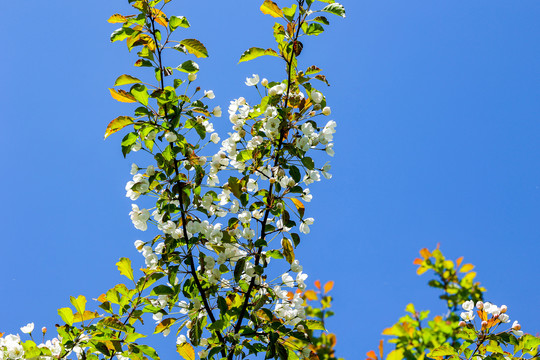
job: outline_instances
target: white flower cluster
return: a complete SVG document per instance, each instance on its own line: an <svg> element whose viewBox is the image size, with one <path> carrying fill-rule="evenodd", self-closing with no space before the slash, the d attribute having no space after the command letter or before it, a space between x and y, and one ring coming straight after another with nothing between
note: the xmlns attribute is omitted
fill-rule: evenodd
<svg viewBox="0 0 540 360"><path fill-rule="evenodd" d="M308 275L302 272L303 268L296 259L291 265L291 271L297 273L296 278L294 278L288 273L282 274L281 279L282 283L281 286L277 285L273 288L274 293L279 299L278 303L276 303L274 311L275 315L283 319L285 324L295 326L300 322L306 319L304 301L298 292L291 296L291 294L287 291L282 289L282 287L295 287L295 279L296 281L296 287L301 290L306 289L305 280L307 279Z"/></svg>
<svg viewBox="0 0 540 360"><path fill-rule="evenodd" d="M507 305L502 305L499 307L489 302L485 302L479 301L475 304L473 300L470 300L463 303L462 307L465 311L460 314L462 320L460 323L461 326L465 326L467 322L472 322L475 317L474 310L475 308L486 315L491 315L491 319L499 320L502 323L510 323L510 318L508 314L506 314L507 310ZM523 332L521 330L521 325L515 320L511 328L511 330L515 336L519 337L523 335ZM482 329L484 329L488 326L488 322L484 319L481 324Z"/></svg>
<svg viewBox="0 0 540 360"><path fill-rule="evenodd" d="M25 352L19 335L13 335L11 334L0 338L0 360L11 360L24 359ZM47 348L51 353L51 357L41 357L44 359L52 359L53 357L57 357L61 354L62 350L61 342L59 338L53 338L52 340L48 340L44 343L39 344L37 348ZM20 328L23 333L30 334L34 331L34 323L30 323ZM73 350L77 353L81 351L81 347L75 346ZM44 335L46 332L46 328L41 329ZM79 339L81 342L83 339Z"/></svg>

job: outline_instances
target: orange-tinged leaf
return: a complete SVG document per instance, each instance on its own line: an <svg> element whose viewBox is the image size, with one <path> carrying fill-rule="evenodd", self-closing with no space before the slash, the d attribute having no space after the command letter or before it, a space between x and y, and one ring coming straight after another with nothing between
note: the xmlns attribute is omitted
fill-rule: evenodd
<svg viewBox="0 0 540 360"><path fill-rule="evenodd" d="M119 116L110 122L107 127L104 137L105 138L129 125L133 123L133 118L126 116Z"/></svg>
<svg viewBox="0 0 540 360"><path fill-rule="evenodd" d="M315 285L317 289L321 290L321 284L319 280L317 280L314 282L314 286Z"/></svg>
<svg viewBox="0 0 540 360"><path fill-rule="evenodd" d="M298 211L301 218L303 218L305 210L305 208L302 202L299 200L295 198L291 198L291 199Z"/></svg>
<svg viewBox="0 0 540 360"><path fill-rule="evenodd" d="M129 93L123 90L117 90L110 88L109 89L112 97L116 100L121 102L132 103L136 102L136 99Z"/></svg>
<svg viewBox="0 0 540 360"><path fill-rule="evenodd" d="M334 281L328 281L324 286L324 292L325 294L329 292L331 289L332 291L332 289L334 285Z"/></svg>
<svg viewBox="0 0 540 360"><path fill-rule="evenodd" d="M384 329L382 333L384 335L394 335L395 333L393 327L389 327L389 328Z"/></svg>
<svg viewBox="0 0 540 360"><path fill-rule="evenodd" d="M304 294L307 299L310 300L317 300L318 298L316 292L312 290L306 290Z"/></svg>
<svg viewBox="0 0 540 360"><path fill-rule="evenodd" d="M367 351L366 355L368 358L369 359L377 360L377 358L376 353L372 350L368 352Z"/></svg>
<svg viewBox="0 0 540 360"><path fill-rule="evenodd" d="M107 301L106 294L102 294L97 298L97 302L98 301L102 303Z"/></svg>
<svg viewBox="0 0 540 360"><path fill-rule="evenodd" d="M456 262L456 266L459 267L462 262L464 258L465 257L461 257L457 259Z"/></svg>
<svg viewBox="0 0 540 360"><path fill-rule="evenodd" d="M383 340L380 340L378 348L381 360L382 359L384 359L383 352L383 347L384 343Z"/></svg>
<svg viewBox="0 0 540 360"><path fill-rule="evenodd" d="M487 321L487 313L485 311L481 310L477 310L477 313L479 317L482 321Z"/></svg>
<svg viewBox="0 0 540 360"><path fill-rule="evenodd" d="M418 275L422 275L424 273L428 270L428 268L421 266L416 270L418 271L416 271Z"/></svg>
<svg viewBox="0 0 540 360"><path fill-rule="evenodd" d="M168 27L168 22L165 14L160 10L156 8L153 8L152 11L153 14L156 22L161 25L165 27Z"/></svg>
<svg viewBox="0 0 540 360"><path fill-rule="evenodd" d="M183 359L188 360L195 360L195 352L193 348L190 344L186 343L181 344L177 345L177 351Z"/></svg>
<svg viewBox="0 0 540 360"><path fill-rule="evenodd" d="M468 272L474 269L474 265L470 264L465 264L461 267L460 272L462 272L463 273Z"/></svg>
<svg viewBox="0 0 540 360"><path fill-rule="evenodd" d="M312 351L310 354L309 359L310 360L320 360L320 359L317 354L318 353L316 353Z"/></svg>
<svg viewBox="0 0 540 360"><path fill-rule="evenodd" d="M427 258L431 257L431 252L426 248L424 248L420 250L420 255L425 258L423 259L429 259Z"/></svg>
<svg viewBox="0 0 540 360"><path fill-rule="evenodd" d="M268 0L265 0L263 4L261 5L260 10L261 10L263 14L267 14L272 16L273 17L277 18L279 17L283 17L283 13L281 9L279 8L277 4L272 1Z"/></svg>
<svg viewBox="0 0 540 360"><path fill-rule="evenodd" d="M4 334L6 333L0 333L0 339Z"/></svg>
<svg viewBox="0 0 540 360"><path fill-rule="evenodd" d="M120 14L113 14L108 20L109 23L123 23L128 20L127 19L126 17Z"/></svg>
<svg viewBox="0 0 540 360"><path fill-rule="evenodd" d="M413 264L417 265L421 265L423 262L423 260L419 258L416 258L413 262Z"/></svg>
<svg viewBox="0 0 540 360"><path fill-rule="evenodd" d="M336 334L330 334L329 333L328 338L330 342L330 344L332 348L336 346L337 340L336 336L334 335Z"/></svg>

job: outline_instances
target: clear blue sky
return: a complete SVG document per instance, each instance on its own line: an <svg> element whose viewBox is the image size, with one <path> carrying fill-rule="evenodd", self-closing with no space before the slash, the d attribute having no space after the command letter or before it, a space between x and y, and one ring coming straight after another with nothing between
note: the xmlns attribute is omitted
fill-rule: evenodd
<svg viewBox="0 0 540 360"><path fill-rule="evenodd" d="M343 0L349 14L346 19L334 18L328 32L306 42L301 59L305 66L315 64L323 68L332 85L325 93L338 123L332 179L311 187L315 198L306 211L317 220L298 253L311 280L335 280L335 316L329 328L338 335L338 354L350 360L359 358L376 346L382 330L400 317L407 302L443 313L436 291L426 287L427 276L417 277L412 262L421 247L433 248L440 241L443 252L454 259L461 256L477 266L478 278L488 290L487 297L493 302L508 305L511 318L519 320L526 332L540 333L539 251L540 247L540 47L540 4L537 0L411 1ZM140 260L132 241L149 236L134 229L128 216L131 201L124 197L124 185L130 178L130 159L124 160L119 149L120 134L102 141L106 124L117 115L129 114L129 106L112 101L107 89L120 74L132 72L133 58L121 43L110 44L108 38L115 27L105 21L113 12L128 12L127 0L99 0L91 1L6 1L2 6L3 53L0 59L1 178L2 202L0 221L2 232L0 271L0 331L15 332L28 322L50 327L60 321L55 309L68 305L70 294L95 298L121 280L114 265L122 255ZM243 81L254 72L270 78L282 77L280 61L264 60L237 65L240 54L250 46L270 47L272 19L258 12L259 1L175 1L170 4L168 14L187 16L193 26L184 37L197 37L206 44L212 57L201 62L200 85L216 92L215 105L227 106L229 100L241 96L255 98ZM229 126L227 118L215 126L224 132ZM167 61L176 66L183 58L171 56Z"/></svg>

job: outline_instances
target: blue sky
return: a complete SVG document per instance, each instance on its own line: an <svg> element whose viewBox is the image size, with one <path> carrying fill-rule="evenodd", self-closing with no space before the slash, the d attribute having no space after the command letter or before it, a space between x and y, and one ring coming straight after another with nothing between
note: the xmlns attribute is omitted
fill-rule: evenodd
<svg viewBox="0 0 540 360"><path fill-rule="evenodd" d="M346 1L347 19L333 19L327 32L306 42L301 63L322 67L332 86L324 91L338 123L332 181L324 181L311 188L314 198L306 212L317 221L297 252L312 280L335 280L335 316L328 326L338 337L338 354L349 359L360 358L377 344L381 331L395 322L409 302L438 314L444 312L436 291L426 287L427 276L417 277L412 261L422 247L434 248L439 242L444 253L454 259L461 256L477 266L478 279L488 289L487 298L494 303L508 305L511 318L519 320L526 332L540 333L540 297L538 255L540 248L540 132L539 1L531 0L430 1L426 0ZM146 235L133 228L128 215L131 201L124 197L124 185L129 179L131 160L122 159L119 134L102 141L106 125L112 118L129 112L129 106L115 102L107 92L118 75L131 72L134 59L121 43L109 44L109 34L116 28L105 20L115 12L129 13L127 1L96 0L89 2L24 0L3 3L4 20L0 23L4 53L0 60L1 100L0 160L3 168L0 186L4 191L0 219L3 233L0 290L0 331L15 332L28 322L50 327L60 321L55 309L68 305L70 294L94 298L121 280L114 264L121 256L139 258L131 243ZM168 13L187 16L193 27L181 35L199 38L209 49L211 58L201 61L200 86L216 91L215 104L225 108L230 100L241 96L256 98L244 84L245 77L254 74L281 80L281 64L273 59L236 65L240 54L250 46L272 46L272 19L258 12L259 1L175 1L170 3ZM215 127L225 132L230 125L224 117ZM171 66L183 59L170 57Z"/></svg>

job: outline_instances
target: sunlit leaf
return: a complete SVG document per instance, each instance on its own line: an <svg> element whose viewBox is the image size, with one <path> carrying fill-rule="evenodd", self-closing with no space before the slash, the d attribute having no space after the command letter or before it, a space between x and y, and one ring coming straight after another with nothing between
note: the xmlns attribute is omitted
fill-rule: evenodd
<svg viewBox="0 0 540 360"><path fill-rule="evenodd" d="M456 351L450 344L446 343L445 343L440 346L434 349L429 353L427 355L428 357L433 358L444 356L451 356L458 355ZM401 359L402 357L398 358Z"/></svg>
<svg viewBox="0 0 540 360"><path fill-rule="evenodd" d="M141 83L142 81L137 78L133 77L134 76L124 74L117 78L117 79L115 82L114 86L119 86L128 84Z"/></svg>
<svg viewBox="0 0 540 360"><path fill-rule="evenodd" d="M338 3L332 3L334 4L330 4L324 7L321 11L327 12L335 15L340 16L344 18L346 17L346 12L344 6Z"/></svg>
<svg viewBox="0 0 540 360"><path fill-rule="evenodd" d="M131 260L128 258L121 258L116 264L118 269L122 275L126 276L128 278L133 281L134 281L133 270L131 264Z"/></svg>
<svg viewBox="0 0 540 360"><path fill-rule="evenodd" d="M272 1L268 0L265 0L263 4L261 5L260 9L264 14L271 15L271 16L276 18L281 17L283 17L283 13L281 9L279 8L277 4Z"/></svg>
<svg viewBox="0 0 540 360"><path fill-rule="evenodd" d="M62 319L65 323L71 326L73 323L74 317L72 309L67 307L65 308L58 309L58 313Z"/></svg>
<svg viewBox="0 0 540 360"><path fill-rule="evenodd" d="M126 116L119 116L110 122L107 127L104 137L105 138L129 125L133 123L133 118Z"/></svg>
<svg viewBox="0 0 540 360"><path fill-rule="evenodd" d="M265 49L254 47L247 50L242 54L240 58L239 63L252 60L259 57L269 55L267 56L272 56L279 57L279 55L275 50L271 49Z"/></svg>
<svg viewBox="0 0 540 360"><path fill-rule="evenodd" d="M191 60L187 60L176 68L178 70L188 73L195 73L199 71L199 65L193 61Z"/></svg>
<svg viewBox="0 0 540 360"><path fill-rule="evenodd" d="M155 329L154 334L160 333L171 327L176 321L176 319L172 318L169 318L165 319L158 324Z"/></svg>
<svg viewBox="0 0 540 360"><path fill-rule="evenodd" d="M82 295L80 295L76 298L72 296L70 297L70 301L75 308L79 313L84 313L86 306L87 301L85 297Z"/></svg>
<svg viewBox="0 0 540 360"><path fill-rule="evenodd" d="M465 264L460 268L460 272L465 273L470 271L474 269L474 265L470 264Z"/></svg>
<svg viewBox="0 0 540 360"><path fill-rule="evenodd" d="M287 238L283 238L281 242L283 249L283 253L288 263L291 264L295 259L294 249L293 248L291 242Z"/></svg>
<svg viewBox="0 0 540 360"><path fill-rule="evenodd" d="M318 299L317 294L315 291L311 290L308 290L304 292L304 294L308 300L312 300L313 301Z"/></svg>
<svg viewBox="0 0 540 360"><path fill-rule="evenodd" d="M327 329L325 329L323 324L321 321L313 320L306 320L306 327L311 330L321 330L325 331Z"/></svg>
<svg viewBox="0 0 540 360"><path fill-rule="evenodd" d="M74 314L73 322L75 323L90 320L101 317L100 316L99 313L86 310L82 315L78 312Z"/></svg>
<svg viewBox="0 0 540 360"><path fill-rule="evenodd" d="M127 18L120 14L113 14L108 20L109 23L123 23L127 21Z"/></svg>
<svg viewBox="0 0 540 360"><path fill-rule="evenodd" d="M403 358L403 349L396 349L392 351L387 355L386 360L402 360Z"/></svg>
<svg viewBox="0 0 540 360"><path fill-rule="evenodd" d="M315 285L317 289L321 290L321 284L319 280L317 280L314 282L314 286Z"/></svg>
<svg viewBox="0 0 540 360"><path fill-rule="evenodd" d="M110 88L110 92L112 97L116 100L121 102L132 103L136 102L136 100L132 95L127 92L123 90L117 90Z"/></svg>
<svg viewBox="0 0 540 360"><path fill-rule="evenodd" d="M301 218L303 218L305 210L305 208L302 202L296 198L291 198L291 200L294 204L298 211Z"/></svg>
<svg viewBox="0 0 540 360"><path fill-rule="evenodd" d="M169 27L171 31L173 31L177 28L180 27L187 28L191 27L187 19L183 16L178 16L180 17L175 16L171 16L169 20Z"/></svg>
<svg viewBox="0 0 540 360"><path fill-rule="evenodd" d="M420 250L420 255L425 259L427 259L432 256L431 255L430 251L426 248L424 248Z"/></svg>
<svg viewBox="0 0 540 360"><path fill-rule="evenodd" d="M332 289L334 285L334 281L328 281L324 286L324 292L325 294L332 290Z"/></svg>
<svg viewBox="0 0 540 360"><path fill-rule="evenodd" d="M185 343L177 345L177 351L183 359L188 360L195 360L195 353L194 349L191 345L187 343Z"/></svg>
<svg viewBox="0 0 540 360"><path fill-rule="evenodd" d="M187 51L192 54L199 58L204 58L208 57L208 52L204 45L198 40L196 39L185 39L180 42L180 44L184 46Z"/></svg>

